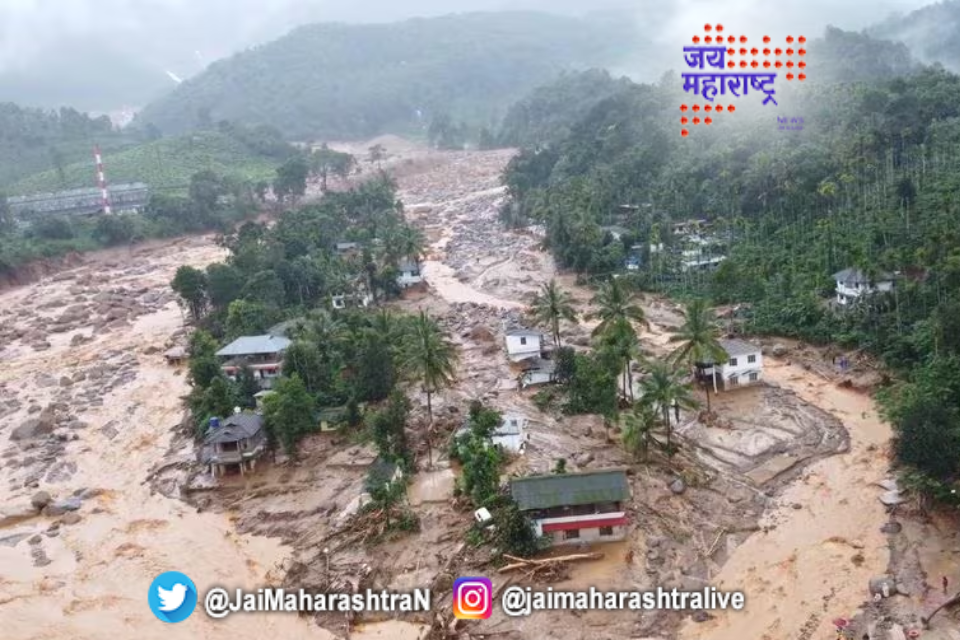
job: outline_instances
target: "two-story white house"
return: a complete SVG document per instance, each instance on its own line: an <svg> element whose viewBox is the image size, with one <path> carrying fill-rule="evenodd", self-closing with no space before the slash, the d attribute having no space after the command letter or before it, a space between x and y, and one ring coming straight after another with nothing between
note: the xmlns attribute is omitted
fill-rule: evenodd
<svg viewBox="0 0 960 640"><path fill-rule="evenodd" d="M854 302L864 295L881 292L892 291L894 284L894 275L887 273L881 273L872 279L863 272L854 268L849 268L832 275L836 285L836 300L837 304L845 306Z"/></svg>
<svg viewBox="0 0 960 640"><path fill-rule="evenodd" d="M520 328L506 330L505 337L508 359L512 362L519 362L534 358L540 358L544 349L544 337L542 333L538 331Z"/></svg>
<svg viewBox="0 0 960 640"><path fill-rule="evenodd" d="M524 477L511 480L510 491L519 508L528 518L537 535L546 537L554 546L590 542L618 541L625 538L629 524L625 503L631 498L629 484L624 470L612 469L584 472Z"/></svg>
<svg viewBox="0 0 960 640"><path fill-rule="evenodd" d="M700 374L706 377L709 382L712 375L714 392L722 389L727 390L760 382L762 378L763 368L763 359L761 348L745 341L728 339L718 341L728 355L727 361L719 365L708 362L696 364Z"/></svg>
<svg viewBox="0 0 960 640"><path fill-rule="evenodd" d="M399 274L397 277L397 284L402 288L406 288L423 282L423 277L419 263L415 260L408 258L400 261L397 267Z"/></svg>

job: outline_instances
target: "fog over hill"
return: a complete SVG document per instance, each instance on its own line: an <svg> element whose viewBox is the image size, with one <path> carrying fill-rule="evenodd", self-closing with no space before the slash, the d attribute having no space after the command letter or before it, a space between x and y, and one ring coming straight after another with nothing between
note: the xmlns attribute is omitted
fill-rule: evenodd
<svg viewBox="0 0 960 640"><path fill-rule="evenodd" d="M454 3L438 0L413 0L402 3L374 0L340 3L329 0L273 0L267 3L248 0L66 0L57 3L38 0L4 0L0 5L0 100L45 107L68 105L85 110L114 110L124 106L140 106L176 87L170 73L183 80L196 74L211 62L254 45L272 40L303 24L334 21L353 23L388 22L416 16L435 16L453 12L515 10L535 10L572 15L593 11L628 10L642 32L635 57L621 69L642 80L654 78L668 60L662 55L706 22L725 22L738 32L753 33L768 29L771 35L793 31L821 32L827 23L846 29L860 29L877 22L892 11L910 11L925 4L917 0L887 0L878 3L793 2L781 4L775 10L757 0L683 0L667 3L644 0L459 0Z"/></svg>

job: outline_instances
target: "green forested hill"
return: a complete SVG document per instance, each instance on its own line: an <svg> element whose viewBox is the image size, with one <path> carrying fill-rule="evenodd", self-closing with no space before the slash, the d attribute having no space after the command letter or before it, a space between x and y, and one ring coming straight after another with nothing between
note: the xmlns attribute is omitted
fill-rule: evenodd
<svg viewBox="0 0 960 640"><path fill-rule="evenodd" d="M490 14L466 14L388 24L351 25L319 24L296 29L285 37L214 64L141 112L139 122L156 124L165 134L186 131L209 119L272 124L292 138L346 138L372 136L388 129L399 131L425 126L438 112L479 125L500 119L506 107L532 88L549 81L564 69L600 66L617 59L615 54L632 46L631 28L603 22L524 12Z"/></svg>
<svg viewBox="0 0 960 640"><path fill-rule="evenodd" d="M739 99L736 114L714 114L713 125L688 125L692 135L682 139L679 105L698 101L683 93L679 77L656 86L628 86L595 105L586 115L559 129L561 135L540 151L528 150L514 160L504 177L514 201L503 209L506 222L541 221L547 228L547 243L562 264L579 272L602 275L621 270L630 245L674 244L669 222L691 218L710 219L727 260L715 272L683 273L676 252L645 254L637 282L643 288L711 298L714 303L747 303L750 307L747 330L862 348L883 358L899 374L900 382L884 391L884 408L898 430L897 452L901 461L920 471L927 488L954 500L948 489L960 480L960 232L960 78L940 68L919 69L906 76L902 47L831 29L824 40L810 44L809 82L776 81L780 108L760 106L760 100ZM852 266L874 275L883 272L900 274L895 290L838 315L826 305L833 287L832 274ZM633 231L618 242L600 228L613 223ZM803 119L802 130L780 130L776 116ZM856 65L858 59L876 64Z"/></svg>
<svg viewBox="0 0 960 640"><path fill-rule="evenodd" d="M146 182L154 191L173 190L185 190L193 175L201 171L210 170L221 176L229 176L256 181L273 179L276 168L283 160L287 152L285 148L259 147L227 132L219 131L208 131L167 138L116 151L103 151L103 158L110 183ZM56 191L65 189L95 186L95 168L91 158L65 166L62 174L56 170L49 170L33 175L7 187L6 192L11 195Z"/></svg>
<svg viewBox="0 0 960 640"><path fill-rule="evenodd" d="M33 173L83 160L92 163L94 145L99 144L105 150L121 148L137 142L128 136L115 132L109 119L105 117L94 119L72 109L61 109L57 111L24 108L11 103L0 103L0 192L4 191L7 185Z"/></svg>

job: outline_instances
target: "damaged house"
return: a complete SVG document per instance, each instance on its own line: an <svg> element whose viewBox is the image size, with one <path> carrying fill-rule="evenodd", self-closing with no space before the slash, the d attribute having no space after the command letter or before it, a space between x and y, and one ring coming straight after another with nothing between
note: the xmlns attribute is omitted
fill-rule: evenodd
<svg viewBox="0 0 960 640"><path fill-rule="evenodd" d="M239 412L221 421L219 418L211 418L201 451L202 464L209 465L210 473L215 477L238 471L241 475L255 470L256 462L266 449L267 442L262 417L256 414Z"/></svg>
<svg viewBox="0 0 960 640"><path fill-rule="evenodd" d="M601 542L622 540L626 535L629 520L625 511L625 504L630 498L630 488L624 471L617 469L584 472L533 476L513 479L510 483L510 493L520 509L530 520L537 534L550 540L553 546L584 542Z"/></svg>

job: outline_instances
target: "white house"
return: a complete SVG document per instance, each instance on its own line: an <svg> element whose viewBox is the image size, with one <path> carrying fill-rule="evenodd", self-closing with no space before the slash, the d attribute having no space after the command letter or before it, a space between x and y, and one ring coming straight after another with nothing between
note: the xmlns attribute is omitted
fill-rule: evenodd
<svg viewBox="0 0 960 640"><path fill-rule="evenodd" d="M833 275L836 285L836 302L841 305L847 305L859 299L862 295L890 291L894 288L893 275L886 273L879 273L873 280L860 270L853 268L848 268Z"/></svg>
<svg viewBox="0 0 960 640"><path fill-rule="evenodd" d="M419 262L408 258L399 262L397 267L399 274L397 278L397 283L402 289L423 282L423 277L421 272Z"/></svg>
<svg viewBox="0 0 960 640"><path fill-rule="evenodd" d="M728 361L716 367L711 363L698 363L701 373L709 379L712 374L714 391L721 389L727 390L742 386L746 386L757 383L762 379L763 363L761 348L744 341L723 339L719 341L721 345L728 354Z"/></svg>
<svg viewBox="0 0 960 640"><path fill-rule="evenodd" d="M527 418L518 414L504 414L500 425L490 434L490 443L504 451L515 455L524 453L526 442L530 439L526 430ZM469 421L456 432L458 437L471 431Z"/></svg>
<svg viewBox="0 0 960 640"><path fill-rule="evenodd" d="M511 362L519 362L534 358L539 358L542 354L544 343L543 334L537 331L521 328L517 328L506 331L505 339L508 358Z"/></svg>
<svg viewBox="0 0 960 640"><path fill-rule="evenodd" d="M372 295L365 291L359 293L334 295L331 296L331 304L334 309L345 309L348 305L356 307L368 307L373 301Z"/></svg>
<svg viewBox="0 0 960 640"><path fill-rule="evenodd" d="M630 498L630 488L624 470L602 470L579 473L569 473L517 478L510 481L511 494L521 510L529 519L537 535L546 537L554 546L587 542L601 542L623 540L626 536L629 521L625 509L625 504Z"/></svg>

